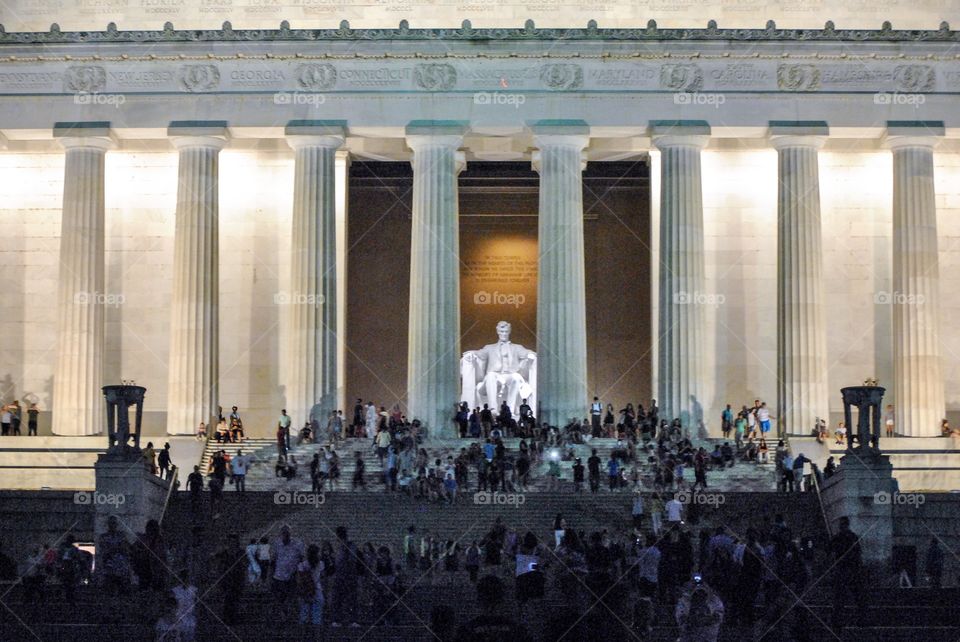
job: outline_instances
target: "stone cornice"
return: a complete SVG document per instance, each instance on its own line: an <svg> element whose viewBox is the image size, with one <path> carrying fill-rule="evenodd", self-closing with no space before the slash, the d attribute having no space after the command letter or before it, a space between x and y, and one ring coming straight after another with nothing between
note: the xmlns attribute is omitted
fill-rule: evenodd
<svg viewBox="0 0 960 642"><path fill-rule="evenodd" d="M178 30L168 21L162 30L143 30L121 31L111 22L104 31L63 32L55 22L47 32L6 32L0 24L0 44L133 43L178 42L297 42L342 41L636 41L795 42L960 42L960 32L951 30L949 24L944 21L937 30L895 30L889 22L884 22L879 30L837 29L828 21L822 29L778 29L773 21L768 21L764 29L720 29L712 19L706 28L660 29L654 20L649 21L645 29L601 29L593 19L585 28L537 28L532 20L527 20L522 28L502 28L474 29L469 20L464 20L460 28L434 29L411 29L407 21L401 21L398 29L353 29L345 19L338 29L291 29L287 21L283 21L278 29L235 30L228 21L218 30Z"/></svg>

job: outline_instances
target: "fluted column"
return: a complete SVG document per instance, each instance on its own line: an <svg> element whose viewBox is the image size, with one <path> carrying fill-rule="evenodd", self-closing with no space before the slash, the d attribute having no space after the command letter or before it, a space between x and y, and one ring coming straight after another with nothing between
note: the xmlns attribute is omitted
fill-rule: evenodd
<svg viewBox="0 0 960 642"><path fill-rule="evenodd" d="M210 423L215 420L219 396L219 336L218 165L219 153L226 141L225 127L171 127L169 131L174 145L179 151L178 180L170 335L167 434L194 434L200 422Z"/></svg>
<svg viewBox="0 0 960 642"><path fill-rule="evenodd" d="M895 431L905 436L928 437L940 435L939 424L945 413L944 385L941 366L939 339L939 278L933 154L937 138L932 135L913 135L908 128L890 127L886 141L893 153L893 291L887 297L893 309ZM930 134L929 128L916 128Z"/></svg>
<svg viewBox="0 0 960 642"><path fill-rule="evenodd" d="M570 126L567 133L541 133L535 128L534 144L537 149L534 159L534 169L540 173L538 228L537 353L538 364L537 379L540 419L552 425L562 426L583 415L587 402L586 318L582 172L585 166L582 153L589 143L586 126Z"/></svg>
<svg viewBox="0 0 960 642"><path fill-rule="evenodd" d="M338 385L337 358L337 339L338 329L335 188L335 154L344 141L342 128L320 128L287 127L289 145L295 150L295 173L292 233L290 294L288 298L289 310L284 312L289 321L290 343L289 377L286 388L287 412L297 421L306 421L312 417L323 425L332 410L336 410ZM331 133L305 133L311 129L327 130Z"/></svg>
<svg viewBox="0 0 960 642"><path fill-rule="evenodd" d="M407 385L408 393L408 417L421 420L432 436L454 436L451 407L459 400L459 271L459 241L457 176L463 165L463 154L456 151L462 142L463 128L455 125L443 126L408 126L407 144L413 151L413 179Z"/></svg>
<svg viewBox="0 0 960 642"><path fill-rule="evenodd" d="M678 416L685 427L695 428L698 422L703 421L703 393L706 374L704 347L705 343L705 283L704 234L701 175L701 150L707 144L709 128L704 127L675 127L679 132L658 135L655 128L653 142L660 151L661 166L659 307L658 378L658 401L661 417L669 420Z"/></svg>
<svg viewBox="0 0 960 642"><path fill-rule="evenodd" d="M111 300L105 290L104 250L105 246L104 164L106 151L114 145L106 122L55 126L54 134L66 151L59 260L57 361L53 384L53 433L59 435L95 435L103 432L103 394L104 306Z"/></svg>
<svg viewBox="0 0 960 642"><path fill-rule="evenodd" d="M818 157L818 151L826 140L825 135L777 133L790 131L791 127L773 127L772 145L778 150L778 230L777 351L778 401L777 420L781 432L793 435L809 435L817 418L828 418L826 327L822 280L822 249Z"/></svg>

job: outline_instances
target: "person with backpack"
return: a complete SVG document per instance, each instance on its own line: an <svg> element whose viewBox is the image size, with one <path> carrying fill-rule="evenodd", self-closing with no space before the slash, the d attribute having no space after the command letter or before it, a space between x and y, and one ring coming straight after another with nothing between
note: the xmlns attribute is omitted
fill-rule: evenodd
<svg viewBox="0 0 960 642"><path fill-rule="evenodd" d="M158 455L158 459L159 475L161 479L169 479L172 475L172 463L170 451L170 443L165 443L163 448Z"/></svg>
<svg viewBox="0 0 960 642"><path fill-rule="evenodd" d="M318 626L323 625L323 609L324 605L323 582L325 575L325 566L320 557L320 551L318 546L311 544L306 550L306 559L299 564L297 570L297 593L300 606L299 619L300 624L310 624Z"/></svg>

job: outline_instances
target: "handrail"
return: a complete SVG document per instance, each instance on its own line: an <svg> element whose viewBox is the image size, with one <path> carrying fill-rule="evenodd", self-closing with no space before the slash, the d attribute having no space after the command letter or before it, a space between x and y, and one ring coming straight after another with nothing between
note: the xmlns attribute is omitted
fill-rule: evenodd
<svg viewBox="0 0 960 642"><path fill-rule="evenodd" d="M158 523L162 524L172 492L177 487L179 468L175 465L171 467L171 474L168 479L169 484Z"/></svg>
<svg viewBox="0 0 960 642"><path fill-rule="evenodd" d="M822 516L824 520L827 535L832 538L832 531L829 520L827 516L823 502L816 470L811 470L811 481L816 493Z"/></svg>

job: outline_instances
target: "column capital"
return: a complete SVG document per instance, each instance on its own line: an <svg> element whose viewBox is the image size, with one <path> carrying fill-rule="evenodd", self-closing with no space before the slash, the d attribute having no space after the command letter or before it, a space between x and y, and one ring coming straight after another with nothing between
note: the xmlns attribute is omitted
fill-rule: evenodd
<svg viewBox="0 0 960 642"><path fill-rule="evenodd" d="M771 135L770 140L771 146L778 151L789 148L811 148L815 150L820 150L824 145L827 139L827 136L801 135Z"/></svg>
<svg viewBox="0 0 960 642"><path fill-rule="evenodd" d="M711 127L706 121L690 120L656 120L649 123L649 133L653 145L659 149L669 147L690 146L702 149L708 144L711 132Z"/></svg>
<svg viewBox="0 0 960 642"><path fill-rule="evenodd" d="M584 120L571 120L557 119L555 120L541 120L528 123L528 127L533 136L533 146L542 151L545 147L573 147L583 151L590 143L590 127Z"/></svg>
<svg viewBox="0 0 960 642"><path fill-rule="evenodd" d="M456 151L454 155L454 161L455 165L454 170L456 175L458 175L465 169L467 165L466 156L464 151Z"/></svg>
<svg viewBox="0 0 960 642"><path fill-rule="evenodd" d="M194 147L213 148L219 150L225 146L229 136L226 121L172 121L168 127L167 133L176 149Z"/></svg>
<svg viewBox="0 0 960 642"><path fill-rule="evenodd" d="M535 172L540 173L542 164L542 154L539 149L533 151L531 155L531 164L532 168ZM586 169L588 160L585 150L581 146L580 151L580 171L584 171Z"/></svg>
<svg viewBox="0 0 960 642"><path fill-rule="evenodd" d="M886 148L893 150L908 147L934 148L945 134L944 122L940 121L888 121L882 140L882 145Z"/></svg>
<svg viewBox="0 0 960 642"><path fill-rule="evenodd" d="M1 132L0 134L0 150L6 150L8 147L8 140Z"/></svg>
<svg viewBox="0 0 960 642"><path fill-rule="evenodd" d="M296 134L292 135L287 135L286 139L289 146L295 150L307 147L316 147L329 148L335 150L339 149L344 143L344 137L332 135L313 135Z"/></svg>
<svg viewBox="0 0 960 642"><path fill-rule="evenodd" d="M794 147L822 149L829 134L829 125L824 121L770 121L768 135L772 146L777 150Z"/></svg>
<svg viewBox="0 0 960 642"><path fill-rule="evenodd" d="M53 136L64 149L86 148L106 151L116 147L117 141L110 127L110 123L103 121L95 122L56 122L53 129Z"/></svg>
<svg viewBox="0 0 960 642"><path fill-rule="evenodd" d="M434 120L419 120L410 122L405 129L406 144L415 151L419 148L426 147L443 147L458 148L462 144L463 138L468 128L465 121Z"/></svg>
<svg viewBox="0 0 960 642"><path fill-rule="evenodd" d="M310 146L327 147L337 149L342 146L346 136L346 121L322 120L295 120L289 122L285 128L285 134L289 145L294 149Z"/></svg>

